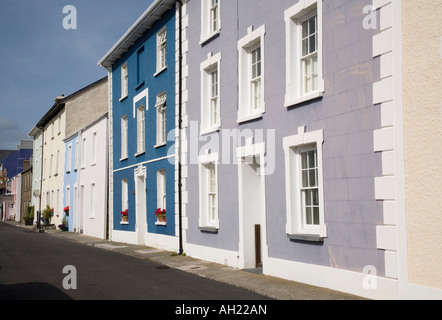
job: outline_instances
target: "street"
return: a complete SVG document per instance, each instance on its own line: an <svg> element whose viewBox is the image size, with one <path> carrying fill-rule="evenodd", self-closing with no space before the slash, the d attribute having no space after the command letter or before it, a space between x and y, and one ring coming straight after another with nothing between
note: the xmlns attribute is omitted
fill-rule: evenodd
<svg viewBox="0 0 442 320"><path fill-rule="evenodd" d="M222 283L200 277L155 263L114 252L104 250L20 228L0 222L0 300L140 300L266 300L266 297Z"/></svg>

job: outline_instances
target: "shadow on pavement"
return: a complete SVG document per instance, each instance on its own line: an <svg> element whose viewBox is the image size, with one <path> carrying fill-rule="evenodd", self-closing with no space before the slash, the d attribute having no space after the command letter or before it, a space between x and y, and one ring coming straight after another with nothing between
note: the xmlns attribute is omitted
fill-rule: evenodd
<svg viewBox="0 0 442 320"><path fill-rule="evenodd" d="M40 283L37 282L33 283L26 283L10 285L6 285L0 284L0 300L66 300L72 300L72 298L54 286L46 283Z"/></svg>

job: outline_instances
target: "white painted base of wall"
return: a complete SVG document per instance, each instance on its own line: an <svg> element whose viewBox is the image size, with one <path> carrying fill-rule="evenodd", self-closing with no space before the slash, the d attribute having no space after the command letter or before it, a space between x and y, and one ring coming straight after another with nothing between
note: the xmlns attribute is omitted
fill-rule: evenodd
<svg viewBox="0 0 442 320"><path fill-rule="evenodd" d="M162 235L150 233L146 233L144 239L146 239L144 244L138 244L138 235L136 232L124 231L120 231L112 230L112 241L117 242L130 244L137 245L145 245L145 246L174 252L178 251L179 241L178 237L172 236Z"/></svg>
<svg viewBox="0 0 442 320"><path fill-rule="evenodd" d="M239 269L239 252L226 250L192 244L186 243L184 245L184 251L187 255L197 259L199 259L212 262Z"/></svg>
<svg viewBox="0 0 442 320"><path fill-rule="evenodd" d="M343 292L370 299L385 300L397 299L397 281L385 278L372 276L366 274L333 268L290 261L273 258L269 258L264 264L264 274L310 285ZM372 277L370 284L377 289L364 289L364 283L367 284L367 276Z"/></svg>

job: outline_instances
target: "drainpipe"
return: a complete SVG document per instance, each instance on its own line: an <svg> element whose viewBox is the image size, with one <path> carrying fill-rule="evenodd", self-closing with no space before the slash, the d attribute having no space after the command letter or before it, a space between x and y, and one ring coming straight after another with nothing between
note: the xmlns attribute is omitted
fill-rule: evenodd
<svg viewBox="0 0 442 320"><path fill-rule="evenodd" d="M181 137L182 125L182 62L183 58L182 47L182 8L183 4L181 0L175 0L179 5L179 107L179 116L178 123L179 127L178 138L178 184L179 218L179 255L183 254L183 248L182 225L182 166L181 162L182 150L182 141Z"/></svg>

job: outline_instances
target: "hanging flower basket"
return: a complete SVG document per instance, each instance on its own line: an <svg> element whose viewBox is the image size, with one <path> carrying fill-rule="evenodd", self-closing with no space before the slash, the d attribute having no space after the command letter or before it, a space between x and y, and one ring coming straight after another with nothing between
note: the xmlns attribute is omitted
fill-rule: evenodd
<svg viewBox="0 0 442 320"><path fill-rule="evenodd" d="M69 206L68 206L64 208L65 215L68 217L69 215Z"/></svg>

